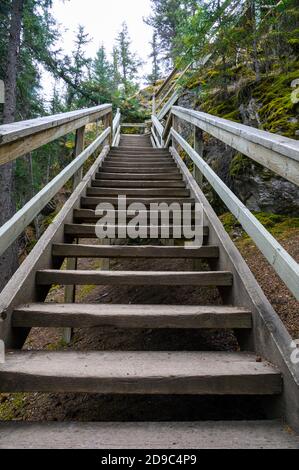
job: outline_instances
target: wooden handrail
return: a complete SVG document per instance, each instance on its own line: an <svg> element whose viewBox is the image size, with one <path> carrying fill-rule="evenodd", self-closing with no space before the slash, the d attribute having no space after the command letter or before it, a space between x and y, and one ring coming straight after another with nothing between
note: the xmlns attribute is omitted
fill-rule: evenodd
<svg viewBox="0 0 299 470"><path fill-rule="evenodd" d="M176 142L185 150L195 164L217 193L233 215L234 215L248 234L252 239L279 276L294 295L299 301L299 265L277 241L247 208L225 184L198 153L171 127L171 135ZM179 157L178 153L172 148L172 153Z"/></svg>
<svg viewBox="0 0 299 470"><path fill-rule="evenodd" d="M16 239L57 193L65 184L83 165L87 160L111 134L111 128L109 127L88 147L77 157L57 176L37 194L21 209L7 222L0 228L0 255L2 255L6 250Z"/></svg>
<svg viewBox="0 0 299 470"><path fill-rule="evenodd" d="M299 142L295 140L251 127L201 112L174 106L171 111L173 115L189 123L194 125L262 165L293 183L299 186ZM163 139L167 141L167 132L164 131Z"/></svg>
<svg viewBox="0 0 299 470"><path fill-rule="evenodd" d="M112 113L112 104L105 104L96 107L74 111L66 113L29 120L0 126L0 165L12 161L21 156L46 144L80 128L105 116Z"/></svg>

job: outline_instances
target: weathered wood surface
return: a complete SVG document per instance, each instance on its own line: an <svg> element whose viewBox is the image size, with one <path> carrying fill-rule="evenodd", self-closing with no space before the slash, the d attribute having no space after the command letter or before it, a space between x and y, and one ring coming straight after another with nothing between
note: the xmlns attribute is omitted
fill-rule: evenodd
<svg viewBox="0 0 299 470"><path fill-rule="evenodd" d="M207 132L226 144L237 150L281 176L298 185L299 185L299 141L282 136L237 123L204 113L174 106L171 112L176 116L194 125Z"/></svg>
<svg viewBox="0 0 299 470"><path fill-rule="evenodd" d="M138 196L145 197L161 197L165 196L178 197L186 197L190 196L190 192L186 189L166 188L161 187L152 189L144 188L136 189L138 188L126 188L112 187L108 188L101 188L93 187L89 188L87 192L87 196L95 197L106 196L113 196L122 194L122 195L138 197Z"/></svg>
<svg viewBox="0 0 299 470"><path fill-rule="evenodd" d="M195 329L199 328L208 329L220 328L229 329L239 328L247 329L252 327L251 314L247 309L228 306L211 306L157 305L123 305L63 304L44 303L40 304L31 304L18 307L13 314L13 327L59 327L82 328L106 326L111 326L119 328L164 328Z"/></svg>
<svg viewBox="0 0 299 470"><path fill-rule="evenodd" d="M185 259L192 258L218 258L219 254L219 247L215 246L205 246L198 248L170 247L144 245L146 246L124 246L120 245L110 246L80 245L64 244L55 244L52 249L53 256L73 257L84 258L90 258L94 257L99 258L163 258L181 258Z"/></svg>
<svg viewBox="0 0 299 470"><path fill-rule="evenodd" d="M109 172L101 172L101 168L98 173L94 176L98 179L105 179L107 180L112 179L117 179L135 181L139 181L150 180L148 181L162 180L175 181L182 180L182 175L178 172L169 174L169 172L160 174L158 173L128 173L123 172L121 173L113 173L113 171Z"/></svg>
<svg viewBox="0 0 299 470"><path fill-rule="evenodd" d="M67 351L61 352L49 351L15 351L7 354L6 363L0 366L1 377L0 392L67 392L115 394L174 394L233 395L274 395L282 392L282 381L279 372L267 362L257 362L256 354L220 352L110 352L79 352Z"/></svg>
<svg viewBox="0 0 299 470"><path fill-rule="evenodd" d="M171 132L174 138L188 154L217 193L232 213L239 221L244 229L251 237L271 265L293 294L299 301L299 265L277 241L264 227L239 199L235 195L210 167L173 128Z"/></svg>
<svg viewBox="0 0 299 470"><path fill-rule="evenodd" d="M16 239L57 193L65 184L82 166L87 160L100 146L111 132L111 128L108 128L88 147L77 157L57 176L36 195L5 224L0 229L0 255L4 253L5 251Z"/></svg>
<svg viewBox="0 0 299 470"><path fill-rule="evenodd" d="M117 188L120 190L123 188L163 188L175 188L173 189L181 188L185 188L185 185L183 181L171 181L167 180L163 181L164 180L158 181L133 181L127 180L129 181L123 180L107 180L100 178L98 178L92 182L92 187L109 188Z"/></svg>
<svg viewBox="0 0 299 470"><path fill-rule="evenodd" d="M218 271L210 272L177 272L131 271L85 271L41 270L36 272L36 281L38 285L50 285L54 284L67 285L127 285L142 286L201 286L232 286L233 282L233 277L231 273Z"/></svg>
<svg viewBox="0 0 299 470"><path fill-rule="evenodd" d="M82 181L67 201L60 212L22 264L18 270L0 294L0 317L3 318L0 322L0 334L5 343L8 348L18 347L22 347L29 330L17 329L11 329L11 318L12 312L15 306L27 302L44 301L47 294L47 289L41 289L36 285L35 278L35 273L37 269L50 268L54 266L59 267L60 263L54 262L52 255L52 243L62 243L65 241L64 224L72 222L72 210L79 208L80 196L85 194L87 188L101 161L105 159L110 147L105 147Z"/></svg>
<svg viewBox="0 0 299 470"><path fill-rule="evenodd" d="M299 438L282 423L278 421L266 420L268 421L215 421L193 422L132 422L78 423L18 423L0 423L0 449L192 449L299 449Z"/></svg>
<svg viewBox="0 0 299 470"><path fill-rule="evenodd" d="M194 205L194 199L188 198L171 198L167 197L159 198L133 198L129 197L125 199L127 207L133 203L141 203L148 207L153 203L160 204L164 203L171 204L175 203L181 205L185 204ZM115 204L117 208L118 202L119 202L117 197L106 197L81 197L81 204L82 208L95 208L101 203Z"/></svg>
<svg viewBox="0 0 299 470"><path fill-rule="evenodd" d="M291 361L291 356L294 350L291 346L292 338L270 303L244 260L208 201L200 189L178 153L172 147L171 152L184 178L196 200L202 204L206 217L205 221L210 227L209 243L221 246L220 254L217 264L217 269L233 271L234 281L232 288L223 296L224 302L246 307L252 312L253 320L253 327L249 334L241 337L241 348L255 350L258 354L277 366L283 375L284 386L283 393L269 411L274 414L280 413L299 433L299 416L297 412L299 408L299 367Z"/></svg>
<svg viewBox="0 0 299 470"><path fill-rule="evenodd" d="M90 123L95 121L112 112L112 106L108 104L84 110L76 111L59 115L47 117L0 126L0 165L13 160L29 152Z"/></svg>
<svg viewBox="0 0 299 470"><path fill-rule="evenodd" d="M152 222L149 211L129 211L130 213L126 210L116 210L111 213L111 211L107 211L107 215L114 217L115 215L115 223L120 224L118 223L124 224L131 220L137 215L143 216L144 220L149 224ZM93 224L97 223L99 219L99 214L96 215L96 211L91 209L75 209L74 212L74 223ZM169 213L169 221L167 215L167 221L165 214L159 210L158 215L158 219L157 223L162 226L168 225L172 225L175 220L179 220L179 216L181 219L181 213L177 213L176 211ZM195 212L191 210L191 223L194 224L195 222Z"/></svg>

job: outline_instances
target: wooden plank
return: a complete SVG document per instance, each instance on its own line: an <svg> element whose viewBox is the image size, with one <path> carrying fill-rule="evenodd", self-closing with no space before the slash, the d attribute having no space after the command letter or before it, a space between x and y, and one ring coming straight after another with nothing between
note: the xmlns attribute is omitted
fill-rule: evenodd
<svg viewBox="0 0 299 470"><path fill-rule="evenodd" d="M108 180L98 178L91 183L93 187L111 188L109 187L118 188L184 188L185 186L184 182L180 181L170 181L168 180L164 181L163 180L157 181L144 181Z"/></svg>
<svg viewBox="0 0 299 470"><path fill-rule="evenodd" d="M36 281L38 285L50 285L54 284L67 285L117 285L128 286L132 285L137 286L214 286L232 286L233 278L231 273L218 271L212 272L156 272L110 271L84 271L42 270L36 272Z"/></svg>
<svg viewBox="0 0 299 470"><path fill-rule="evenodd" d="M40 304L31 304L18 307L13 314L13 327L24 327L83 328L109 326L120 328L163 329L216 329L220 328L229 329L248 329L252 327L251 312L242 308L226 306L207 306L143 305L123 305L63 304L44 303Z"/></svg>
<svg viewBox="0 0 299 470"><path fill-rule="evenodd" d="M128 170L135 170L136 168L148 170L146 169L159 169L167 171L167 170L176 169L176 166L173 161L166 161L147 162L142 161L128 162L124 161L116 162L111 159L107 159L107 160L103 166L104 169L109 167L110 169L117 168L123 170L123 171Z"/></svg>
<svg viewBox="0 0 299 470"><path fill-rule="evenodd" d="M167 115L174 105L178 100L181 94L178 90L175 90L173 94L167 102L163 107L161 111L160 111L157 116L159 121L160 120L164 119L166 115Z"/></svg>
<svg viewBox="0 0 299 470"><path fill-rule="evenodd" d="M209 226L210 230L209 239L210 244L221 246L221 252L216 267L221 270L229 270L233 273L234 281L232 288L229 293L221 291L224 302L246 307L251 311L253 316L254 328L246 333L238 336L239 344L243 350L255 350L260 356L264 357L270 362L278 366L283 375L284 391L280 398L270 407L270 411L275 414L280 413L299 433L299 416L296 411L299 407L299 373L297 365L291 361L292 347L291 349L292 338L258 284L255 278L208 201L194 180L178 153L172 147L171 152L181 171L184 179L196 201L202 204L205 214L205 221ZM212 263L212 268L215 269L215 263Z"/></svg>
<svg viewBox="0 0 299 470"><path fill-rule="evenodd" d="M121 126L123 128L146 128L147 126L147 124L143 123L122 123Z"/></svg>
<svg viewBox="0 0 299 470"><path fill-rule="evenodd" d="M112 104L105 104L98 106L54 115L37 118L30 120L17 122L0 126L0 144L11 142L34 134L45 130L51 128L57 127L75 121L80 118L91 116L94 120L98 113L103 111L110 112Z"/></svg>
<svg viewBox="0 0 299 470"><path fill-rule="evenodd" d="M74 221L79 221L83 223L92 224L96 223L99 219L99 217L94 210L90 209L75 209L74 212L74 218L73 216ZM126 221L130 220L135 217L137 213L143 216L146 221L150 222L150 215L149 211L139 211L133 212L129 214L127 210L115 210L113 212L116 218L116 224L120 220ZM173 222L173 220L178 220L174 217L178 217L182 214L177 214L175 210L174 212L171 211L169 215L169 222ZM158 213L159 217L158 222L162 225L166 223L162 219L162 213L160 210ZM193 210L191 213L191 220L193 224L195 220L195 213ZM109 215L109 211L107 211L107 215Z"/></svg>
<svg viewBox="0 0 299 470"><path fill-rule="evenodd" d="M87 196L95 197L108 196L113 196L121 194L126 196L157 197L167 196L176 197L186 197L190 196L190 191L185 189L167 188L156 188L152 189L142 188L114 188L112 187L108 188L104 188L90 187L87 192Z"/></svg>
<svg viewBox="0 0 299 470"><path fill-rule="evenodd" d="M112 173L103 172L99 171L95 176L96 179L101 179L110 180L117 179L121 180L138 181L152 181L161 180L166 181L164 180L171 181L181 181L182 177L180 173L173 173L169 174L169 173L164 174L152 173L146 173L141 174L131 173Z"/></svg>
<svg viewBox="0 0 299 470"><path fill-rule="evenodd" d="M127 208L131 203L141 203L148 207L152 204L160 204L165 203L169 205L175 203L181 205L185 204L189 204L194 205L194 199L186 198L153 198L143 198L126 198L126 204ZM119 200L117 197L81 197L81 208L96 208L99 204L104 203L114 204L117 207Z"/></svg>
<svg viewBox="0 0 299 470"><path fill-rule="evenodd" d="M155 98L158 98L159 96L166 87L168 84L175 76L178 72L178 69L176 68L174 68L169 75L165 80L161 86L157 91L155 94Z"/></svg>
<svg viewBox="0 0 299 470"><path fill-rule="evenodd" d="M44 301L48 292L48 288L40 288L36 285L35 278L35 270L54 267L59 268L61 264L58 259L54 260L52 256L52 243L61 243L65 241L64 228L64 224L72 222L74 209L79 208L80 196L84 195L92 177L96 171L100 163L106 156L110 147L105 147L98 158L84 177L82 181L69 198L53 222L48 228L14 275L0 294L0 320L1 339L3 339L7 348L18 348L22 346L28 334L28 330L19 329L16 331L11 328L11 318L12 312L16 305L26 302Z"/></svg>
<svg viewBox="0 0 299 470"><path fill-rule="evenodd" d="M164 128L163 126L157 118L157 117L153 115L152 118L152 122L154 127L158 133L158 134L161 140L162 139Z"/></svg>
<svg viewBox="0 0 299 470"><path fill-rule="evenodd" d="M165 259L173 258L194 259L211 258L217 259L219 256L219 247L215 246L205 246L198 248L170 247L150 246L149 245L143 246L138 245L136 246L106 246L84 245L60 244L55 244L52 248L52 256L86 258L158 258Z"/></svg>
<svg viewBox="0 0 299 470"><path fill-rule="evenodd" d="M244 229L253 240L276 272L293 294L299 301L299 265L256 218L225 184L211 168L173 128L172 134L176 140L188 154L232 213L239 221Z"/></svg>
<svg viewBox="0 0 299 470"><path fill-rule="evenodd" d="M0 146L0 165L13 160L69 133L90 123L95 121L108 114L112 111L111 105L104 105L95 113L83 112L82 117L78 117L74 120L70 119L66 120L66 123L61 124L59 118L52 121L49 119L42 123L36 122L32 124L30 120L28 126L26 126L26 120L20 123L10 124L6 132L6 126L0 126L0 135L2 134L2 138L3 142ZM41 132L36 130L42 128ZM17 136L21 136L16 140ZM39 118L38 120L45 118Z"/></svg>
<svg viewBox="0 0 299 470"><path fill-rule="evenodd" d="M124 168L106 164L105 165L101 167L99 171L102 173L116 173L127 174L131 173L138 174L146 174L150 171L151 174L157 174L168 175L177 174L178 172L177 168L174 166L168 169L168 168L161 167L155 168L142 168L134 166L132 167L124 167Z"/></svg>
<svg viewBox="0 0 299 470"><path fill-rule="evenodd" d="M99 147L107 137L112 130L108 128L88 147L76 158L58 175L36 195L6 223L0 228L0 255L4 253L6 250L17 238L32 221L65 184L82 166L88 159Z"/></svg>
<svg viewBox="0 0 299 470"><path fill-rule="evenodd" d="M299 185L299 142L295 140L251 127L220 118L207 114L174 106L172 112L174 115L188 122L197 126L238 151L283 177L295 184Z"/></svg>
<svg viewBox="0 0 299 470"><path fill-rule="evenodd" d="M46 423L10 422L0 423L0 449L126 449L226 449L273 449L299 449L298 437L281 422L269 420L261 421L226 421L178 422L95 422L91 423L83 422L50 422Z"/></svg>
<svg viewBox="0 0 299 470"><path fill-rule="evenodd" d="M282 389L281 377L278 371L267 362L257 362L255 354L220 352L123 352L107 352L37 351L18 351L7 354L6 363L0 366L0 392L67 392L113 394L132 394L235 395L275 395L281 393Z"/></svg>
<svg viewBox="0 0 299 470"><path fill-rule="evenodd" d="M139 235L134 234L136 238L145 238L152 239L167 238L167 237L181 240L185 240L184 234L190 227L184 227L183 225L175 226L167 223L167 224L160 223L159 225L148 224L147 226L139 226ZM65 224L65 234L74 238L98 238L96 231L96 225L80 224ZM116 225L112 225L106 226L107 230L111 229L114 234L112 238L126 238L131 239L127 233L127 225L123 225L118 222ZM208 233L207 228L203 227L203 237L207 237ZM194 226L190 228L194 231ZM100 215L98 219L100 221Z"/></svg>

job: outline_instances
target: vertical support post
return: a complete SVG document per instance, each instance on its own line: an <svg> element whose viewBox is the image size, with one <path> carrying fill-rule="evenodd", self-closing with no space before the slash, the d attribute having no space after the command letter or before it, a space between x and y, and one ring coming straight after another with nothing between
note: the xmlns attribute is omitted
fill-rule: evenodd
<svg viewBox="0 0 299 470"><path fill-rule="evenodd" d="M195 125L193 130L194 140L194 150L203 158L204 149L203 140L203 134L201 129L200 129L196 126ZM199 169L194 165L193 176L200 188L202 189L203 183L203 176Z"/></svg>
<svg viewBox="0 0 299 470"><path fill-rule="evenodd" d="M174 115L172 115L172 126L175 131L179 133L178 117ZM172 140L172 145L178 152L178 146L173 137Z"/></svg>
<svg viewBox="0 0 299 470"><path fill-rule="evenodd" d="M107 143L110 147L112 146L113 138L113 113L112 111L105 115L103 119L104 129L107 129L109 126L111 129L111 131L108 137L107 138Z"/></svg>
<svg viewBox="0 0 299 470"><path fill-rule="evenodd" d="M113 113L111 109L111 112L104 116L103 120L104 128L105 129L109 127L111 128L111 132L107 138L107 142L110 147L112 146L113 138ZM101 262L101 270L110 270L110 259L102 259ZM108 245L112 244L110 239L106 239L104 240L99 240L100 245Z"/></svg>
<svg viewBox="0 0 299 470"><path fill-rule="evenodd" d="M156 96L157 95L153 94L152 101L152 113L155 117L156 113Z"/></svg>
<svg viewBox="0 0 299 470"><path fill-rule="evenodd" d="M82 153L84 149L85 131L85 125L76 131L75 147L74 154L75 158ZM65 303L75 303L76 299L76 285L70 286L65 286L65 293L64 297ZM79 185L82 180L83 176L83 166L75 174L73 178L73 191ZM70 328L65 328L63 331L63 339L68 345L72 338L73 330ZM68 258L66 268L68 270L77 270L77 258ZM76 239L75 243L78 243L78 239Z"/></svg>
<svg viewBox="0 0 299 470"><path fill-rule="evenodd" d="M203 134L201 130L196 126L195 125L193 129L194 141L194 149L202 158L203 156L204 149L203 140ZM203 186L203 176L199 169L194 165L193 176L199 186L201 190ZM194 271L200 271L202 268L201 262L198 258L193 261L193 267Z"/></svg>

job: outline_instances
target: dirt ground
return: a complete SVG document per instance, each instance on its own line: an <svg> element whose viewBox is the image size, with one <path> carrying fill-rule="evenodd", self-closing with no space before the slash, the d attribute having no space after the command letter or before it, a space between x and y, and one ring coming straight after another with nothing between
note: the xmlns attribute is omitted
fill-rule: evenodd
<svg viewBox="0 0 299 470"><path fill-rule="evenodd" d="M263 398L231 397L147 396L107 396L84 394L35 394L0 394L0 420L8 419L38 421L103 421L186 420L227 419L265 419L266 415ZM35 328L31 332L25 345L25 349L43 349L54 350L71 348L77 350L194 350L207 350L227 351L238 350L238 344L232 331L160 330L122 330L108 328L81 329L75 330L72 345L63 344L61 330ZM160 304L177 304L196 305L220 304L221 300L216 289L187 287L170 287L140 288L128 287L84 286L77 289L77 302L106 303ZM293 337L299 337L299 304L294 299L250 240L237 244L257 279L274 307ZM117 260L111 262L111 270L176 270L187 271L193 269L192 261L183 260L139 260L123 261ZM295 258L299 258L299 234L295 234L284 242L284 246ZM101 269L101 260L80 260L79 269ZM49 294L47 302L63 302L63 288L55 287ZM201 269L209 269L203 264Z"/></svg>

